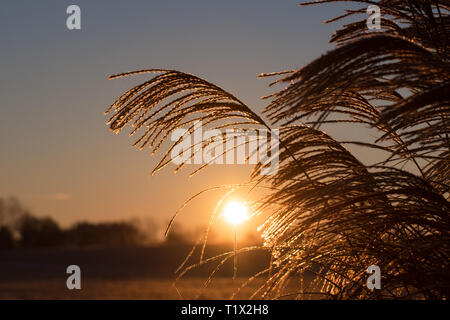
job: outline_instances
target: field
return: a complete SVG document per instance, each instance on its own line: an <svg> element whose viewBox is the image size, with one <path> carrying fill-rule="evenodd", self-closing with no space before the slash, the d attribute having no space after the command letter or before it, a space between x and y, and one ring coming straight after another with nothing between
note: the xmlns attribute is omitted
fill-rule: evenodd
<svg viewBox="0 0 450 320"><path fill-rule="evenodd" d="M190 246L160 246L141 248L40 249L18 249L6 251L0 251L0 299L178 299L182 298L187 299L199 298L204 299L228 299L247 278L267 266L268 258L266 254L257 254L242 256L238 261L238 279L232 280L232 263L225 264L223 270L214 278L207 288L202 287L211 268L199 269L178 281L175 289L174 282L175 276L174 271L189 250ZM66 283L67 276L66 271L67 266L74 264L79 265L81 269L81 290L67 290ZM236 298L247 299L264 280L260 280L241 290ZM210 256L228 249L223 247L214 247L206 252Z"/></svg>
<svg viewBox="0 0 450 320"><path fill-rule="evenodd" d="M40 281L5 283L0 284L0 299L114 299L181 299L173 285L173 281L166 279L118 280L101 280L96 279L83 282L82 290L68 290L63 282L54 280ZM241 284L243 279L238 279L234 282L229 278L220 277L214 280L210 287L201 290L205 279L203 278L189 278L180 282L177 287L182 295L183 299L229 299L240 282ZM236 298L245 299L249 297L252 291L257 286L250 286L242 291Z"/></svg>

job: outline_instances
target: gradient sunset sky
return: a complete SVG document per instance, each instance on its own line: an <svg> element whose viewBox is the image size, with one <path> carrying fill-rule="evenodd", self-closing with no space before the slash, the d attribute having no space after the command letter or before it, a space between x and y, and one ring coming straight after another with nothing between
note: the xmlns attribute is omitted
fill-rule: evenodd
<svg viewBox="0 0 450 320"><path fill-rule="evenodd" d="M260 111L267 102L259 98L274 91L267 87L267 81L255 78L260 73L299 68L331 48L328 38L339 24L324 25L323 21L343 13L343 6L325 5L298 7L298 1L209 1L4 1L0 5L1 74L0 87L0 197L17 196L34 214L49 215L65 226L80 220L95 221L153 217L164 222L190 196L207 187L219 184L246 182L251 167L243 165L216 166L188 179L189 167L175 176L169 167L153 177L149 174L162 154L154 157L131 147L133 140L124 132L117 136L108 131L103 113L112 102L127 89L149 77L145 75L130 79L106 80L109 74L148 68L169 68L196 74L230 91L255 110ZM195 201L184 214L191 223L207 216L217 197ZM66 30L66 9L71 3L81 6L82 31ZM349 132L355 136L361 133Z"/></svg>

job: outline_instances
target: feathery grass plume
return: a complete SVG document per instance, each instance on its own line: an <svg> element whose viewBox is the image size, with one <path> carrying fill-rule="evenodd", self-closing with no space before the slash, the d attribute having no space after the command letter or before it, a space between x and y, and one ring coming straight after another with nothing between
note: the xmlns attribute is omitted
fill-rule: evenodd
<svg viewBox="0 0 450 320"><path fill-rule="evenodd" d="M450 191L450 140L450 70L449 51L450 29L450 2L441 0L375 1L359 0L359 4L380 6L382 14L381 31L367 31L365 7L350 11L328 22L351 18L357 20L341 27L331 38L336 47L300 69L259 75L274 78L272 85L280 84L286 87L266 97L270 101L263 113L270 121L270 125L233 95L200 78L177 71L155 69L126 73L120 77L145 72L159 72L152 79L127 91L110 108L114 113L110 121L110 128L117 133L133 120L134 132L146 126L138 143L143 147L148 144L156 152L172 131L182 126L192 126L193 121L200 119L214 128L235 127L242 128L280 126L279 170L272 176L259 176L260 164L256 165L250 177L250 185L267 188L269 195L255 202L255 211L266 216L266 221L261 227L265 241L262 249L271 250L272 262L268 268L248 280L244 285L263 275L268 278L253 296L263 298L280 298L284 297L353 299L404 298L448 299L450 295L449 259L450 255L450 205L448 200ZM325 124L343 126L363 125L375 129L379 136L361 141L339 141L319 129ZM346 148L346 144L354 144L376 150L384 150L385 158L379 164L365 165ZM366 288L366 267L376 264L382 269L382 289L371 291ZM180 276L199 264L217 262L218 269L233 253L225 253L220 256L204 259L189 266L184 262ZM286 293L287 283L294 278L298 280L298 291ZM155 169L159 169L168 163L169 150ZM315 274L313 281L305 281L303 277L307 272ZM342 2L338 0L325 0L303 4ZM414 170L404 170L407 163L414 164ZM240 249L245 252L256 248ZM204 237L202 248L207 244Z"/></svg>

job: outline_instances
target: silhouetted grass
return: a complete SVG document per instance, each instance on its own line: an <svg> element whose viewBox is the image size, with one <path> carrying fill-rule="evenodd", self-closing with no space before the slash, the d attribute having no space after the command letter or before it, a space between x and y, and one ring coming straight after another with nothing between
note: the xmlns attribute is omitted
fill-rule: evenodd
<svg viewBox="0 0 450 320"><path fill-rule="evenodd" d="M449 1L396 1L392 0L356 1L367 5L377 3L382 11L382 30L367 31L365 8L349 11L342 17L353 17L363 13L362 19L345 25L334 34L331 40L338 46L300 69L260 75L276 78L272 84L287 86L265 98L271 100L263 112L267 122L232 94L196 76L173 70L151 69L120 74L110 77L115 78L144 73L158 73L155 77L123 94L106 112L114 111L108 125L116 133L131 123L134 128L131 134L143 133L135 144L142 148L149 146L155 153L175 128L186 127L192 132L194 122L201 119L209 128L269 128L276 125L280 127L280 168L274 176L259 176L260 165L255 166L249 186L268 187L269 194L255 203L254 211L267 217L262 227L265 243L261 249L271 251L272 261L268 269L254 276L265 279L254 295L264 298L277 298L293 277L298 277L296 298L317 297L342 299L397 298L445 299L450 296L449 256L450 252L449 185L450 71L449 52L450 26ZM338 141L320 129L324 124L344 126L362 125L378 132L375 138L367 137L361 141ZM345 147L350 144L384 152L384 161L371 165L365 165ZM369 291L366 287L366 268L374 263L382 269L382 290ZM206 260L202 254L196 266L215 262L219 266L231 257L233 253L226 253ZM156 167L155 172L170 163L170 148ZM306 271L316 274L314 281L305 283L302 276ZM404 170L405 164L413 164L414 170ZM256 249L246 247L242 252ZM211 221L218 215L214 212ZM190 270L188 265L182 272Z"/></svg>

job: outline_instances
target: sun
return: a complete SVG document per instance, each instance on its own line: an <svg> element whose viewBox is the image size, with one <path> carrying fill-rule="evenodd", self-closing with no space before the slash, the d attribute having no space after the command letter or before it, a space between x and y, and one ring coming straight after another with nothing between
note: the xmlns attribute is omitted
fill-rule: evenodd
<svg viewBox="0 0 450 320"><path fill-rule="evenodd" d="M224 210L223 214L225 219L230 223L234 225L240 224L241 223L249 219L248 209L246 205L240 202L231 202L229 203L228 203Z"/></svg>

